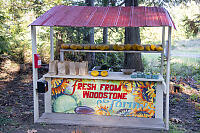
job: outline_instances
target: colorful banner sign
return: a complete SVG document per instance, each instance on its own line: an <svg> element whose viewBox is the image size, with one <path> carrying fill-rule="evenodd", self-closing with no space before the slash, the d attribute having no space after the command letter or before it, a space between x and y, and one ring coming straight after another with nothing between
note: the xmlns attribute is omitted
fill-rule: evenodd
<svg viewBox="0 0 200 133"><path fill-rule="evenodd" d="M52 86L52 100L53 112L71 113L84 114L107 115L130 116L134 117L138 117L155 118L155 108L156 86L156 82L129 81L102 80L80 79L73 79L53 78L51 82Z"/></svg>

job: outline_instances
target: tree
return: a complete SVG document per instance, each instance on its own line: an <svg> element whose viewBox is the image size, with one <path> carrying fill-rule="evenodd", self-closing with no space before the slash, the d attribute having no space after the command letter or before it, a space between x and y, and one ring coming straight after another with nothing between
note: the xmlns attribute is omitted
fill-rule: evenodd
<svg viewBox="0 0 200 133"><path fill-rule="evenodd" d="M87 34L87 38L84 40L86 41L90 43L90 44L94 44L94 28L86 28L89 29L89 33ZM89 69L91 69L92 65L90 64L94 64L95 57L94 53L87 53L87 59L89 63ZM85 0L86 5L89 6L94 6L94 0Z"/></svg>
<svg viewBox="0 0 200 133"><path fill-rule="evenodd" d="M141 54L139 53L125 53L124 66L124 68L135 69L135 71L143 71L144 69L142 61ZM137 43L135 44L140 44L141 42L140 38L140 34L139 27L126 27L125 30L125 44L129 44L128 43L132 44ZM125 6L138 6L138 0L125 0Z"/></svg>

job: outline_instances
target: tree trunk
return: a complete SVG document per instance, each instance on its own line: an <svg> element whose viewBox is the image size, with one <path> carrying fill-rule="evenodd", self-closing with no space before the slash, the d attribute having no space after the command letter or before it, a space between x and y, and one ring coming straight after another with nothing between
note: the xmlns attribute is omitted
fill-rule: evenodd
<svg viewBox="0 0 200 133"><path fill-rule="evenodd" d="M87 39L89 40L84 40L90 44L94 44L94 28L89 28L88 38ZM94 53L87 53L87 57L86 57L88 61L89 67L90 70L91 68L94 63L95 57ZM86 5L89 6L94 6L94 0L85 0Z"/></svg>
<svg viewBox="0 0 200 133"><path fill-rule="evenodd" d="M108 29L109 28L105 27L103 29L103 44L107 44L108 42ZM103 6L108 6L109 4L109 0L103 0L102 3L103 1ZM107 63L107 53L105 53L105 59L104 59Z"/></svg>
<svg viewBox="0 0 200 133"><path fill-rule="evenodd" d="M141 54L139 53L125 53L124 66L124 68L135 69L135 71L144 71L144 69L142 61ZM140 44L141 42L140 38L140 34L139 27L126 27L125 30L125 44ZM138 6L138 0L125 0L125 6Z"/></svg>

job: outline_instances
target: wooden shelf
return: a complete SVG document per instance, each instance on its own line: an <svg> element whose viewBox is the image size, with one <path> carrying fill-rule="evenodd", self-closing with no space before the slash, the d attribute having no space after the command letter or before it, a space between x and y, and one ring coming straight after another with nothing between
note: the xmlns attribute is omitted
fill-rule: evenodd
<svg viewBox="0 0 200 133"><path fill-rule="evenodd" d="M162 76L160 75L159 74L159 79L154 79L138 78L131 78L131 75L125 75L121 72L109 72L108 76L104 77L100 76L94 77L89 74L87 75L82 76L78 75L51 75L47 73L48 74L43 75L44 78L71 78L86 79L94 79L109 80L126 80L141 81L149 81L164 82L164 80Z"/></svg>
<svg viewBox="0 0 200 133"><path fill-rule="evenodd" d="M60 52L96 52L96 53L100 52L103 53L101 52L106 53L114 53L118 52L123 53L121 52L130 53L161 53L164 51L121 51L107 50L101 51L103 50L79 50L65 49L60 49Z"/></svg>
<svg viewBox="0 0 200 133"><path fill-rule="evenodd" d="M44 123L53 124L57 124L74 125L89 126L106 127L131 128L150 129L161 130L165 130L165 126L164 121L158 118L141 118L127 117L111 116L107 116L89 115L72 114L56 113L45 113L35 122L39 123L44 122Z"/></svg>

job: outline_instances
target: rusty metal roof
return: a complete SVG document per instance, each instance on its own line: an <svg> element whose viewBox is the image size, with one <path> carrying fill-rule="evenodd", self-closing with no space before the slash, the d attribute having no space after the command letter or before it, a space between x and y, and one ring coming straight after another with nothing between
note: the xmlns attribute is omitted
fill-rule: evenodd
<svg viewBox="0 0 200 133"><path fill-rule="evenodd" d="M102 7L80 6L67 6L62 5L58 6L55 6L39 17L31 24L29 25L40 26L59 26L66 27L64 26L77 27L149 27L166 26L170 26L175 28L175 26L167 10L163 8L159 7L145 7L141 6L137 7Z"/></svg>

